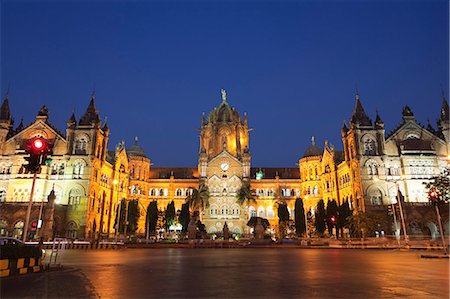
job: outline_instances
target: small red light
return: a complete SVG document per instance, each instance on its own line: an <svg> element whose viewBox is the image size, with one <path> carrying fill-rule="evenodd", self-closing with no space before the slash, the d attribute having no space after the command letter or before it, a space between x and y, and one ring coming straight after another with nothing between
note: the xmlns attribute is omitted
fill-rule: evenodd
<svg viewBox="0 0 450 299"><path fill-rule="evenodd" d="M331 220L333 223L336 221L336 218L333 216L332 215Z"/></svg>
<svg viewBox="0 0 450 299"><path fill-rule="evenodd" d="M44 144L42 141L43 140L37 139L33 142L33 146L35 149L39 149L38 150L43 148Z"/></svg>

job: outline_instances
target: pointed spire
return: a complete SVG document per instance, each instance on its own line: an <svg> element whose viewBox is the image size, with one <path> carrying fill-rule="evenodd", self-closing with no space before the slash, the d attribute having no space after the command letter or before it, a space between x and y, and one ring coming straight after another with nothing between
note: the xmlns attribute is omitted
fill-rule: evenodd
<svg viewBox="0 0 450 299"><path fill-rule="evenodd" d="M358 89L355 97L356 101L354 110L352 115L351 122L352 124L356 124L364 126L372 126L372 121L368 115L365 112L361 102Z"/></svg>
<svg viewBox="0 0 450 299"><path fill-rule="evenodd" d="M384 127L384 122L382 121L378 111L378 108L376 111L376 115L375 126L378 127Z"/></svg>
<svg viewBox="0 0 450 299"><path fill-rule="evenodd" d="M402 111L402 115L403 121L415 121L414 113L412 112L411 108L407 105L405 105Z"/></svg>
<svg viewBox="0 0 450 299"><path fill-rule="evenodd" d="M107 116L105 116L105 119L104 124L102 128L102 131L105 132L109 132L109 130L110 130L108 125Z"/></svg>
<svg viewBox="0 0 450 299"><path fill-rule="evenodd" d="M86 110L86 111L80 119L79 124L82 125L86 125L95 124L100 122L100 118L96 109L95 104L95 94L93 91L90 102Z"/></svg>
<svg viewBox="0 0 450 299"><path fill-rule="evenodd" d="M44 105L43 105L39 111L37 115L39 117L43 117L47 118L49 114L48 108Z"/></svg>
<svg viewBox="0 0 450 299"><path fill-rule="evenodd" d="M9 104L9 91L8 91L2 104L0 108L0 121L11 121L11 114Z"/></svg>
<svg viewBox="0 0 450 299"><path fill-rule="evenodd" d="M23 130L24 129L23 118L24 117L22 117L20 122L16 129L14 130L17 132L19 132Z"/></svg>
<svg viewBox="0 0 450 299"><path fill-rule="evenodd" d="M248 126L248 121L247 114L248 113L244 112L244 125L247 126Z"/></svg>
<svg viewBox="0 0 450 299"><path fill-rule="evenodd" d="M431 124L429 117L427 120L427 125L426 129L432 133L436 133L436 131Z"/></svg>
<svg viewBox="0 0 450 299"><path fill-rule="evenodd" d="M68 123L76 123L76 118L74 110L68 121Z"/></svg>
<svg viewBox="0 0 450 299"><path fill-rule="evenodd" d="M311 143L314 147L315 143L315 136L312 136L311 139Z"/></svg>
<svg viewBox="0 0 450 299"><path fill-rule="evenodd" d="M134 145L138 145L138 136L135 136L134 141Z"/></svg>
<svg viewBox="0 0 450 299"><path fill-rule="evenodd" d="M348 132L349 131L349 127L348 129L345 118L343 122L343 128L342 126L341 132L344 134Z"/></svg>

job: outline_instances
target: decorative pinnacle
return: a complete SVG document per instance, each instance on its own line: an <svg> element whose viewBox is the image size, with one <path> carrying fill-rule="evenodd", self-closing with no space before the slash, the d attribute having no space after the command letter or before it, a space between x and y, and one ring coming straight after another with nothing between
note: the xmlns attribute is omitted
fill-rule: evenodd
<svg viewBox="0 0 450 299"><path fill-rule="evenodd" d="M315 138L313 135L311 138L311 142L314 147L315 144Z"/></svg>

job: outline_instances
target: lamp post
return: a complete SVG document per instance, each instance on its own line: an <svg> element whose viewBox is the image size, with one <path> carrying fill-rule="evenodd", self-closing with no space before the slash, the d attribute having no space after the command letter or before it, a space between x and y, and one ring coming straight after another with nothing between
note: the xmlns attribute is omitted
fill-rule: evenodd
<svg viewBox="0 0 450 299"><path fill-rule="evenodd" d="M115 235L115 243L119 242L118 241L119 230L120 224L119 226L120 221L121 203L121 202L119 199L119 182L118 180L114 180L113 183L114 186L116 186L117 192L117 196L118 206L116 218ZM119 178L120 180L120 177Z"/></svg>

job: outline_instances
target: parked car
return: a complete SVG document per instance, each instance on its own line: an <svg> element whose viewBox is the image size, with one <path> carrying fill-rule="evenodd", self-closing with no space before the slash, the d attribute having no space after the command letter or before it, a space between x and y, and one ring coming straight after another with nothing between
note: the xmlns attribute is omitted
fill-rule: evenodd
<svg viewBox="0 0 450 299"><path fill-rule="evenodd" d="M24 243L24 242L18 239L10 237L0 237L0 246L17 247L25 246L39 248L39 245L31 244ZM45 258L45 249L41 248L40 247L42 260Z"/></svg>

